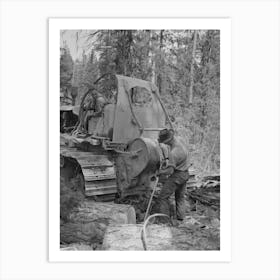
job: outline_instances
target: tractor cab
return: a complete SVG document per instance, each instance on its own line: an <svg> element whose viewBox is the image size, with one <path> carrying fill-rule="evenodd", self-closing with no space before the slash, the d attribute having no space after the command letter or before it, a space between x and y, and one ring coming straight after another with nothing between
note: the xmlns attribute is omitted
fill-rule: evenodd
<svg viewBox="0 0 280 280"><path fill-rule="evenodd" d="M96 87L88 91L83 97L79 106L76 106L73 110L79 117L79 121L74 132L82 132L93 137L107 139L115 143L126 143L139 137L157 139L158 131L162 129L166 126L166 120L171 124L161 101L157 87L151 82L119 75L110 75L101 77L96 83Z"/></svg>

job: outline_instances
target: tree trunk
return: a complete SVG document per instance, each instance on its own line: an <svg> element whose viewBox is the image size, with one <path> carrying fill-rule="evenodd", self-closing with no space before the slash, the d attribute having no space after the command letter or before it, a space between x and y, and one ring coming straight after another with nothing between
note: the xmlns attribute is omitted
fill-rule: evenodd
<svg viewBox="0 0 280 280"><path fill-rule="evenodd" d="M198 31L194 30L194 34L192 54L191 65L190 79L190 83L189 100L189 104L190 106L193 102L193 83L194 77L193 79L194 73L193 74L194 70L194 63L195 59L196 45L197 36L197 32Z"/></svg>
<svg viewBox="0 0 280 280"><path fill-rule="evenodd" d="M164 30L161 30L160 33L160 56L159 60L158 75L159 79L158 84L159 91L161 95L165 93L165 78L163 74L165 72L164 69L164 65L163 48L164 34Z"/></svg>
<svg viewBox="0 0 280 280"><path fill-rule="evenodd" d="M157 83L156 76L156 67L155 58L153 42L153 35L151 30L148 31L148 36L149 48L148 57L149 65L151 65L151 79L152 83L156 84Z"/></svg>
<svg viewBox="0 0 280 280"><path fill-rule="evenodd" d="M219 233L216 231L210 231L207 227L194 229L195 225L191 225L188 227L170 227L166 225L155 225L149 225L146 230L146 244L147 250L219 250ZM143 243L141 237L141 232L143 225L139 224L135 225L127 225L109 226L106 230L102 246L102 250L116 250L120 251L137 250L144 250Z"/></svg>
<svg viewBox="0 0 280 280"><path fill-rule="evenodd" d="M105 230L108 225L125 224L135 224L136 222L135 210L131 205L108 203L103 203L97 202L90 200L86 200L81 203L79 207L73 209L70 213L66 222L61 220L60 229L60 241L63 243L78 243L82 242L91 243L100 243L102 242Z"/></svg>

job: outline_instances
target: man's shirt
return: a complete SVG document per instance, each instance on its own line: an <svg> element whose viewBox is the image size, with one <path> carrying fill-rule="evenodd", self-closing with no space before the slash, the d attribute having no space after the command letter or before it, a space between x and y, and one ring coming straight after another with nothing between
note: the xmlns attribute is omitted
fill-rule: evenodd
<svg viewBox="0 0 280 280"><path fill-rule="evenodd" d="M173 166L175 171L187 171L189 166L188 160L188 156L187 149L182 140L180 137L174 137L174 142L171 147L169 159L169 166Z"/></svg>

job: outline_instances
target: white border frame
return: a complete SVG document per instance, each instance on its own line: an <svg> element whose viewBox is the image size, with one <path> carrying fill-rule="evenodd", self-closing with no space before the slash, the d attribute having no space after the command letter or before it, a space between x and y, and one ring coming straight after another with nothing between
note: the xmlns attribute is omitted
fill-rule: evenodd
<svg viewBox="0 0 280 280"><path fill-rule="evenodd" d="M231 21L227 18L214 19L158 18L121 18L97 18L93 19L49 19L49 261L62 262L62 261L73 262L154 262L218 262L229 262L231 258L231 146ZM59 207L59 124L59 100L54 92L59 92L59 76L60 34L60 29L219 29L221 33L221 117L221 222L221 251L215 251L118 251L61 251L59 247L60 232Z"/></svg>

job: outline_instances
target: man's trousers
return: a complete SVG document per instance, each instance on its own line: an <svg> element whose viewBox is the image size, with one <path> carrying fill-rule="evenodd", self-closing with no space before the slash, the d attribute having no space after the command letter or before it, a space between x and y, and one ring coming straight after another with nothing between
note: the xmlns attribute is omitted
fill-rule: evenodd
<svg viewBox="0 0 280 280"><path fill-rule="evenodd" d="M185 194L186 190L186 183L189 177L188 171L174 171L174 173L170 175L166 181L165 181L156 202L153 213L160 213L168 215L170 217L169 199L172 194L175 193L176 210L177 220L183 220L185 216L186 208ZM164 220L163 218L159 220Z"/></svg>

